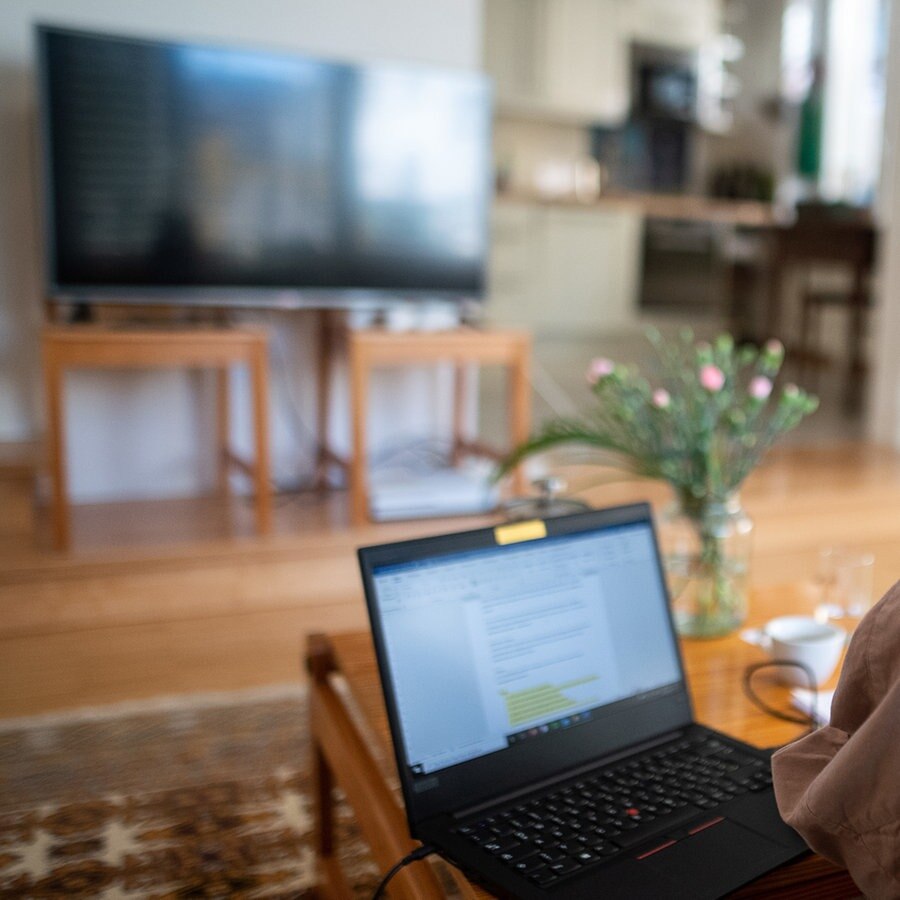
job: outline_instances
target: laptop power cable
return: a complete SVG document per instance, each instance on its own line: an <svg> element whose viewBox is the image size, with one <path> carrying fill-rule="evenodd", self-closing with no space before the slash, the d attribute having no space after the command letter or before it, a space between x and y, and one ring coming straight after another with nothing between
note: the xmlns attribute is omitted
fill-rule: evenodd
<svg viewBox="0 0 900 900"><path fill-rule="evenodd" d="M801 662L789 660L772 660L748 665L744 671L742 682L742 686L745 696L758 708L763 712L777 719L809 727L807 734L815 732L820 726L813 715L795 714L774 708L763 700L757 693L753 686L753 677L757 672L768 669L778 669L784 667L792 667L801 670L809 683L809 688L812 699L811 708L815 708L818 691L815 676L810 667Z"/></svg>
<svg viewBox="0 0 900 900"><path fill-rule="evenodd" d="M384 877L376 889L371 900L380 900L383 896L389 882L400 870L413 862L424 859L429 856L437 852L436 848L429 845L423 845L410 853L393 866Z"/></svg>

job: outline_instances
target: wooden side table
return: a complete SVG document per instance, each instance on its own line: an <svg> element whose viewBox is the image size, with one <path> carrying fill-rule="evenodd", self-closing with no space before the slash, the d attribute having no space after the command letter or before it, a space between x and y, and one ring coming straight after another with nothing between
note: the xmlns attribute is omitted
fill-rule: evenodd
<svg viewBox="0 0 900 900"><path fill-rule="evenodd" d="M455 366L454 422L453 427L454 459L467 452L494 455L490 448L466 438L463 433L463 391L468 364L506 366L509 380L509 427L511 447L528 438L530 427L530 376L531 336L523 331L501 331L460 328L451 331L435 332L390 332L378 329L349 331L347 339L350 377L350 401L352 422L351 457L349 464L349 486L352 523L359 525L368 522L367 434L366 421L369 397L369 378L372 368L450 362ZM521 471L515 474L516 489L521 491L523 487Z"/></svg>
<svg viewBox="0 0 900 900"><path fill-rule="evenodd" d="M334 900L355 896L339 864L334 831L333 787L340 786L352 807L360 830L382 874L417 845L409 834L399 792L390 787L396 780L396 769L371 636L367 631L341 634L308 636L305 662L310 675L309 704L318 882L316 895ZM799 727L769 717L753 706L740 689L744 667L760 659L759 650L744 643L737 634L714 641L683 641L682 649L697 720L758 746L779 744L798 737ZM840 900L860 894L846 872L814 854L776 869L733 893L735 900L763 898ZM418 862L402 870L391 883L390 896L417 900L445 898L446 892L430 864ZM773 616L802 608L803 595L801 586L785 585L754 592L751 625L760 625ZM448 867L448 875L463 898L489 898L488 893L470 883L457 869ZM787 688L774 688L787 705Z"/></svg>
<svg viewBox="0 0 900 900"><path fill-rule="evenodd" d="M70 544L70 519L65 451L65 373L74 368L157 368L170 367L211 368L216 370L218 471L220 487L226 488L229 467L236 466L252 477L255 487L256 519L259 533L268 533L271 527L271 490L269 476L268 374L268 344L266 332L258 329L203 328L170 330L163 328L96 327L89 326L46 326L42 332L43 362L46 395L49 454L52 480L53 532L55 547L65 550ZM255 450L255 460L251 466L233 455L229 448L229 367L235 364L247 365L251 375Z"/></svg>

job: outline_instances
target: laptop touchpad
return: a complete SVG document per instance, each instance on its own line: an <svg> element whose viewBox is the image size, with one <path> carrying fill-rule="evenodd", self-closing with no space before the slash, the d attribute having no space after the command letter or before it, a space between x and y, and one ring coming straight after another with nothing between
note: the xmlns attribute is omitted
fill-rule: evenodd
<svg viewBox="0 0 900 900"><path fill-rule="evenodd" d="M763 873L766 858L773 859L773 867L779 862L778 854L773 854L776 845L753 832L729 820L725 819L641 860L639 864L679 883L694 882L699 890L697 896L717 896Z"/></svg>

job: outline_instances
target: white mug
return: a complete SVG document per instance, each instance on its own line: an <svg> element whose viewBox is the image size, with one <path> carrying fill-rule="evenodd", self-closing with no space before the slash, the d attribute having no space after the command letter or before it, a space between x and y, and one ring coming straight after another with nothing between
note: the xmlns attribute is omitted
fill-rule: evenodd
<svg viewBox="0 0 900 900"><path fill-rule="evenodd" d="M847 639L847 632L831 622L820 622L810 616L786 615L771 620L761 629L751 629L742 633L742 638L747 642L763 648L773 661L781 660L802 663L812 671L817 686L828 680L836 668ZM783 666L777 672L781 683L809 687L807 673L795 666Z"/></svg>

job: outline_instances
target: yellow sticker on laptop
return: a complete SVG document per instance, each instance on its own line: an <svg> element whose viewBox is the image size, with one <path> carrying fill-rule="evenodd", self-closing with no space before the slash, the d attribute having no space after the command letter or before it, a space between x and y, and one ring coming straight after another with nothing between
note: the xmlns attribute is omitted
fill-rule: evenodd
<svg viewBox="0 0 900 900"><path fill-rule="evenodd" d="M547 537L546 523L542 520L528 520L494 528L496 544L503 545L540 539Z"/></svg>

